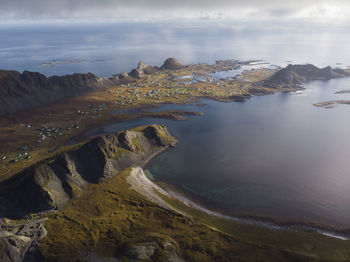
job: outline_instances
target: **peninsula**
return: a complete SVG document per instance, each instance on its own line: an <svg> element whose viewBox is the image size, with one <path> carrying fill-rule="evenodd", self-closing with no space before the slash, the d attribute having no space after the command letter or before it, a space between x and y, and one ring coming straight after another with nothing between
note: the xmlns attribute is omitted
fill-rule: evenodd
<svg viewBox="0 0 350 262"><path fill-rule="evenodd" d="M142 62L130 72L117 74L110 78L100 78L91 73L49 77L31 72L0 71L0 212L0 258L4 261L236 261L254 261L258 258L262 261L348 261L350 245L347 230L325 228L318 225L286 225L272 221L270 227L260 222L247 222L207 211L195 204L169 185L152 182L143 171L143 166L159 154L176 146L177 140L164 125L146 125L98 137L84 136L87 131L111 123L125 121L143 117L155 117L176 120L184 120L186 115L196 115L200 117L203 113L181 110L151 111L155 107L167 103L184 103L195 102L202 98L207 98L225 102L244 102L252 96L294 91L303 89L305 83L316 80L324 81L350 76L350 70L334 69L330 67L318 68L312 65L290 65L285 68L267 68L249 69L255 61L224 60L211 64L198 64L184 65L174 58L169 58L160 67L150 66ZM233 71L234 77L224 78L218 77L222 71Z"/></svg>
<svg viewBox="0 0 350 262"><path fill-rule="evenodd" d="M143 126L109 135L95 138L63 153L34 165L6 181L0 184L1 217L0 256L3 261L180 261L231 261L238 258L247 261L255 261L257 257L263 261L270 261L272 253L275 260L319 261L303 253L305 244L311 245L313 254L324 259L342 258L350 247L350 242L313 231L307 228L296 230L287 229L277 230L257 224L250 224L210 214L190 205L165 185L156 185L143 173L142 166L154 156L176 145L177 141L163 125Z"/></svg>

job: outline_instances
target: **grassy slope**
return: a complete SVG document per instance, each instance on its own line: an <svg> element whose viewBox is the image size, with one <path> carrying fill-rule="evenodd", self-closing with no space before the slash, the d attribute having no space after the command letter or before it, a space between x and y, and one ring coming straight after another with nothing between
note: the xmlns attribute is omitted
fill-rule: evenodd
<svg viewBox="0 0 350 262"><path fill-rule="evenodd" d="M171 239L175 241L179 255L187 261L346 261L350 259L350 242L333 239L312 233L279 232L243 225L212 217L190 208L175 200L167 199L168 202L192 215L192 219L161 208L147 200L141 195L130 188L125 179L129 175L130 169L123 171L117 176L98 185L89 185L80 198L70 202L65 209L51 216L46 225L48 236L41 241L41 250L48 261L83 261L86 250L93 251L105 257L122 255L131 244L154 241L160 245L163 241ZM164 254L159 250L151 260L159 262ZM212 229L212 227L218 228L222 231Z"/></svg>

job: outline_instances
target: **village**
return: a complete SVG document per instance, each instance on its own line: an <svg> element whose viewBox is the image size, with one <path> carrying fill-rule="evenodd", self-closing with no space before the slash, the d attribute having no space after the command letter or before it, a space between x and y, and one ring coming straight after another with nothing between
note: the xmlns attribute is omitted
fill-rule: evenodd
<svg viewBox="0 0 350 262"><path fill-rule="evenodd" d="M161 71L146 75L139 79L115 86L103 92L94 93L93 98L97 97L96 101L82 105L76 105L75 108L65 114L69 113L68 121L57 121L60 117L61 112L53 113L48 113L48 120L43 123L28 122L19 124L19 129L28 136L32 133L36 142L25 144L21 144L14 152L2 155L0 154L0 161L9 165L25 161L32 161L32 154L39 148L54 147L66 140L72 135L76 135L95 123L102 123L113 117L113 114L119 114L124 110L136 109L145 105L153 106L164 103L187 103L202 98L210 98L229 101L231 96L243 95L249 93L249 89L256 83L271 75L272 70L263 68L259 69L245 70L240 74L229 78L215 78L211 75L220 72L234 70L240 68L242 64L246 65L251 62L239 62L234 60L217 61L214 65L200 64L194 64L180 70ZM137 114L141 113L136 111Z"/></svg>

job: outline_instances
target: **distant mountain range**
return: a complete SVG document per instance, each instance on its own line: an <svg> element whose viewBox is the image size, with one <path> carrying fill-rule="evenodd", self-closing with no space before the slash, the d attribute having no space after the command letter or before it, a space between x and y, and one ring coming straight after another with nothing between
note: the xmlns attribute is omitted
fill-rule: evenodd
<svg viewBox="0 0 350 262"><path fill-rule="evenodd" d="M49 104L67 98L82 95L92 91L103 90L118 84L127 83L132 82L145 76L162 70L177 70L185 67L176 58L167 58L161 67L156 67L150 66L142 62L139 63L137 68L128 73L124 72L116 75L110 78L101 78L91 73L47 77L41 73L25 71L22 74L16 71L0 70L0 115L4 115L14 113ZM275 88L300 86L304 83L315 80L326 80L348 76L350 76L350 71L341 69L332 69L331 67L319 68L310 64L304 65L290 65L280 70L264 81L262 82L262 86L268 88Z"/></svg>

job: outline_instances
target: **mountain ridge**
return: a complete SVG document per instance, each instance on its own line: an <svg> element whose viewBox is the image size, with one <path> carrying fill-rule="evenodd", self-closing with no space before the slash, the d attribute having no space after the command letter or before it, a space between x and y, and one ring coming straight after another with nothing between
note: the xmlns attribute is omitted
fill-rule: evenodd
<svg viewBox="0 0 350 262"><path fill-rule="evenodd" d="M175 146L177 140L171 136L165 126L155 125L149 125L118 132L114 134L97 137L77 148L58 155L50 159L45 160L23 171L16 176L0 184L0 217L20 218L29 214L51 210L60 209L70 200L80 195L80 194L87 184L97 184L113 176L122 170L131 166L138 165L142 166L156 155L170 147Z"/></svg>
<svg viewBox="0 0 350 262"><path fill-rule="evenodd" d="M342 69L334 69L329 66L323 68L319 68L311 64L299 65L295 65L289 64L288 66L278 71L263 82L263 87L271 87L273 88L281 86L291 87L292 86L298 86L311 81L319 80L326 81L335 78L340 78L350 76L350 72Z"/></svg>
<svg viewBox="0 0 350 262"><path fill-rule="evenodd" d="M128 73L125 72L117 74L110 78L102 77L98 77L92 73L88 73L84 74L76 73L70 75L45 77L45 75L38 72L23 71L22 73L14 70L0 70L0 115L6 115L26 110L56 102L60 100L81 95L95 91L104 90L119 84L123 84L132 82L145 76L162 70L174 70L182 66L175 58L168 58L161 68L150 66L145 63L140 61L137 67Z"/></svg>

